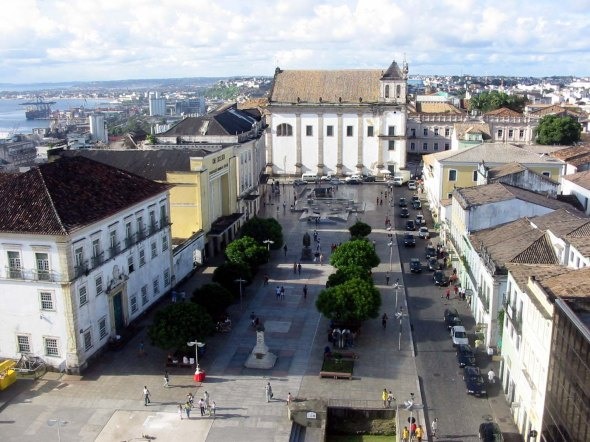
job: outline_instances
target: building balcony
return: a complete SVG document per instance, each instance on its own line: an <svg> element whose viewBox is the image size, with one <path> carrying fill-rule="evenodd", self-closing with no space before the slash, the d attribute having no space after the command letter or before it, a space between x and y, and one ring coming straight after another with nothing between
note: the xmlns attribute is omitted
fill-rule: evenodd
<svg viewBox="0 0 590 442"><path fill-rule="evenodd" d="M489 314L489 298L484 294L482 289L480 287L477 292L478 297L481 302L483 308L485 312L485 313Z"/></svg>
<svg viewBox="0 0 590 442"><path fill-rule="evenodd" d="M74 266L74 272L75 278L81 277L81 276L85 275L87 276L89 271L89 267L87 262L85 262L77 266Z"/></svg>
<svg viewBox="0 0 590 442"><path fill-rule="evenodd" d="M104 261L104 253L102 252L101 251L98 255L94 256L91 258L91 262L92 268L95 268L101 266Z"/></svg>
<svg viewBox="0 0 590 442"><path fill-rule="evenodd" d="M506 315L519 335L523 334L522 333L522 316L521 312L516 312L516 307L508 303L504 303L504 307Z"/></svg>
<svg viewBox="0 0 590 442"><path fill-rule="evenodd" d="M109 255L110 259L112 259L120 253L120 243L116 243L109 247Z"/></svg>
<svg viewBox="0 0 590 442"><path fill-rule="evenodd" d="M6 267L6 268L0 270L0 280L42 281L53 282L58 282L62 281L61 275L55 272L48 270L13 268Z"/></svg>

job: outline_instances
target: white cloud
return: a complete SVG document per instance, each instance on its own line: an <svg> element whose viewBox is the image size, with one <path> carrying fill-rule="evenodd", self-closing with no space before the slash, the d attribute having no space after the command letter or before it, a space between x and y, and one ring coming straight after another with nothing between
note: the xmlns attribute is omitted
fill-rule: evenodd
<svg viewBox="0 0 590 442"><path fill-rule="evenodd" d="M81 0L6 0L0 4L4 21L0 31L0 82L87 80L158 77L254 75L272 75L277 62L284 68L385 68L394 57L399 60L406 54L411 73L473 73L531 75L558 74L567 64L566 72L590 75L590 44L586 34L590 16L584 0L539 0L532 2L509 0L292 0L238 2L234 0L103 0L96 2Z"/></svg>

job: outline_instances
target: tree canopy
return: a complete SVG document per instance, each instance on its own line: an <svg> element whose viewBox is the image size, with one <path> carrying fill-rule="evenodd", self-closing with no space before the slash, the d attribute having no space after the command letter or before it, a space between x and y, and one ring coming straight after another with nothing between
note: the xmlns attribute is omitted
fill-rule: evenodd
<svg viewBox="0 0 590 442"><path fill-rule="evenodd" d="M244 224L241 229L241 236L248 236L254 238L258 243L263 244L263 241L269 239L274 242L270 246L271 249L280 249L283 244L282 226L280 224L275 218L263 218L253 217Z"/></svg>
<svg viewBox="0 0 590 442"><path fill-rule="evenodd" d="M356 223L349 227L349 231L352 238L361 238L366 237L370 234L372 230L371 226L361 221L357 221Z"/></svg>
<svg viewBox="0 0 590 442"><path fill-rule="evenodd" d="M368 270L377 266L380 262L379 258L376 253L373 245L367 239L357 239L355 240L348 241L338 246L331 256L330 262L337 269L352 265L358 266Z"/></svg>
<svg viewBox="0 0 590 442"><path fill-rule="evenodd" d="M517 112L522 112L527 102L527 98L517 95L509 95L503 92L494 90L490 91L485 91L472 97L469 102L469 110L477 110L484 113L504 107L511 109Z"/></svg>
<svg viewBox="0 0 590 442"><path fill-rule="evenodd" d="M234 282L238 279L242 279L248 281L244 284L247 285L252 281L252 272L249 266L245 264L226 262L215 269L213 273L212 281L218 283L229 291L235 296L239 296L239 285Z"/></svg>
<svg viewBox="0 0 590 442"><path fill-rule="evenodd" d="M358 278L354 278L334 287L328 288L320 292L316 301L316 307L321 314L330 319L345 322L350 321L363 321L370 318L377 318L381 304L381 299L379 291L375 288L371 282Z"/></svg>
<svg viewBox="0 0 590 442"><path fill-rule="evenodd" d="M153 345L165 350L174 350L186 347L186 342L197 340L201 341L206 337L211 335L214 331L214 325L211 317L202 306L191 302L181 302L172 304L159 311L155 314L154 321L148 330L148 335Z"/></svg>
<svg viewBox="0 0 590 442"><path fill-rule="evenodd" d="M356 278L366 280L372 282L371 274L368 270L362 267L354 265L351 265L340 268L336 272L331 274L328 278L326 285L327 288L334 287L343 283L351 279Z"/></svg>
<svg viewBox="0 0 590 442"><path fill-rule="evenodd" d="M547 115L540 119L537 129L537 143L545 145L561 144L562 145L570 145L580 140L582 127L573 117L569 116Z"/></svg>
<svg viewBox="0 0 590 442"><path fill-rule="evenodd" d="M225 249L225 254L229 262L234 263L248 265L253 269L268 261L268 251L266 247L259 243L253 238L249 236L242 236L242 237L231 242Z"/></svg>
<svg viewBox="0 0 590 442"><path fill-rule="evenodd" d="M209 314L215 319L222 315L232 303L234 299L234 297L231 292L219 284L215 283L209 283L211 284L206 284L197 289L193 292L192 301L204 307Z"/></svg>

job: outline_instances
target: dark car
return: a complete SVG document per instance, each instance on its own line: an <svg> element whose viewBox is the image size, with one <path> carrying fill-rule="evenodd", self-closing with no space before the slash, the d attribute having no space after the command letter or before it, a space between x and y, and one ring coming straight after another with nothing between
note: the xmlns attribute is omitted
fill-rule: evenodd
<svg viewBox="0 0 590 442"><path fill-rule="evenodd" d="M428 269L432 271L441 270L441 265L439 261L434 257L430 257L429 259L428 257Z"/></svg>
<svg viewBox="0 0 590 442"><path fill-rule="evenodd" d="M416 226L413 220L408 220L406 223L406 230L412 231L416 230Z"/></svg>
<svg viewBox="0 0 590 442"><path fill-rule="evenodd" d="M414 235L410 234L411 233L407 233L405 234L404 235L404 246L407 247L414 247L416 243Z"/></svg>
<svg viewBox="0 0 590 442"><path fill-rule="evenodd" d="M470 346L465 344L457 345L456 357L460 367L471 366L475 366L476 364L474 352Z"/></svg>
<svg viewBox="0 0 590 442"><path fill-rule="evenodd" d="M364 182L374 182L376 181L376 177L372 175L367 175L369 176L364 176L363 179Z"/></svg>
<svg viewBox="0 0 590 442"><path fill-rule="evenodd" d="M362 184L362 179L352 178L348 180L347 179L346 184L354 185L357 185Z"/></svg>
<svg viewBox="0 0 590 442"><path fill-rule="evenodd" d="M444 273L442 270L438 270L434 272L433 276L434 284L438 286L448 286L449 284L449 279Z"/></svg>
<svg viewBox="0 0 590 442"><path fill-rule="evenodd" d="M411 199L412 203L415 202L420 202L420 200L419 196L415 195L413 195Z"/></svg>
<svg viewBox="0 0 590 442"><path fill-rule="evenodd" d="M466 366L464 367L464 371L463 378L464 380L470 377L476 377L481 375L481 372L478 366Z"/></svg>
<svg viewBox="0 0 590 442"><path fill-rule="evenodd" d="M456 309L445 309L444 314L444 321L447 327L449 331L453 326L462 325L462 322Z"/></svg>
<svg viewBox="0 0 590 442"><path fill-rule="evenodd" d="M479 437L481 441L486 442L503 442L504 440L503 436L497 423L493 422L485 422L480 424L479 429Z"/></svg>
<svg viewBox="0 0 590 442"><path fill-rule="evenodd" d="M408 218L410 214L409 215L409 210L406 208L402 208L400 211L400 212L399 216L403 218Z"/></svg>
<svg viewBox="0 0 590 442"><path fill-rule="evenodd" d="M469 377L464 380L466 387L467 393L478 397L485 396L487 393L486 389L486 385L482 376L477 376L475 377Z"/></svg>
<svg viewBox="0 0 590 442"><path fill-rule="evenodd" d="M410 271L413 273L420 273L422 270L422 265L419 259L417 258L411 258L410 263Z"/></svg>
<svg viewBox="0 0 590 442"><path fill-rule="evenodd" d="M305 181L300 179L296 179L293 181L293 185L296 186L305 185L308 183Z"/></svg>
<svg viewBox="0 0 590 442"><path fill-rule="evenodd" d="M431 245L427 245L425 248L425 254L427 259L431 257L436 257L436 249Z"/></svg>
<svg viewBox="0 0 590 442"><path fill-rule="evenodd" d="M399 199L398 206L401 207L407 207L407 205L406 198L402 197Z"/></svg>
<svg viewBox="0 0 590 442"><path fill-rule="evenodd" d="M412 207L417 210L421 209L422 207L421 202L419 201L412 201Z"/></svg>

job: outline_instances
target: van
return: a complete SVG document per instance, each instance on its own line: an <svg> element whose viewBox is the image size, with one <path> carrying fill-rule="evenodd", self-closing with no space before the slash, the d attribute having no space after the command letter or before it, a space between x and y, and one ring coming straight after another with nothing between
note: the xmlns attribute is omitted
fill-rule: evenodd
<svg viewBox="0 0 590 442"><path fill-rule="evenodd" d="M302 180L308 182L314 182L318 180L319 178L316 174L312 173L303 173L301 177Z"/></svg>
<svg viewBox="0 0 590 442"><path fill-rule="evenodd" d="M399 176L394 176L392 181L394 186L399 187L401 187L403 184L403 177Z"/></svg>

